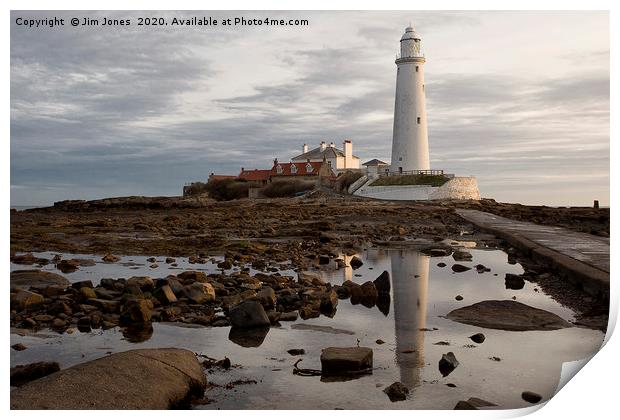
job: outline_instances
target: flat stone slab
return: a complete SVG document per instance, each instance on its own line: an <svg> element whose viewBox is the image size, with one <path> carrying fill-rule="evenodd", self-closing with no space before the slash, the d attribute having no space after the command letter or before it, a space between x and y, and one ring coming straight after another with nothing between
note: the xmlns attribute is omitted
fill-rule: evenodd
<svg viewBox="0 0 620 420"><path fill-rule="evenodd" d="M322 374L327 375L331 374L352 373L366 370L373 368L373 352L371 348L363 347L329 347L322 350L321 357Z"/></svg>
<svg viewBox="0 0 620 420"><path fill-rule="evenodd" d="M487 300L465 307L456 309L447 314L446 318L458 322L485 328L512 331L532 331L537 330L544 331L555 330L572 326L573 325L551 312L536 308L511 300Z"/></svg>
<svg viewBox="0 0 620 420"><path fill-rule="evenodd" d="M11 272L10 277L10 283L11 287L24 288L28 288L33 287L41 289L51 285L55 285L67 287L71 284L70 281L63 276L55 273L34 269L32 270L16 270Z"/></svg>
<svg viewBox="0 0 620 420"><path fill-rule="evenodd" d="M206 378L201 366L193 352L182 349L169 348L136 350L118 353L92 361L80 364L28 383L12 391L10 397L10 409L104 409L108 410L125 409L166 409L182 406L188 402L192 395L202 395L206 386Z"/></svg>

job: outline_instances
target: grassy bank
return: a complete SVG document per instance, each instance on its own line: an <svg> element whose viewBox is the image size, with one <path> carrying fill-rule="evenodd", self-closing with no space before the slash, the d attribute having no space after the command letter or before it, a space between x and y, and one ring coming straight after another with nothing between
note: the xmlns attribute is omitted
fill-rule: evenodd
<svg viewBox="0 0 620 420"><path fill-rule="evenodd" d="M381 177L374 181L370 186L383 186L406 185L430 185L435 187L439 187L447 182L450 179L444 175L426 175L420 174L418 175L403 175L387 176Z"/></svg>

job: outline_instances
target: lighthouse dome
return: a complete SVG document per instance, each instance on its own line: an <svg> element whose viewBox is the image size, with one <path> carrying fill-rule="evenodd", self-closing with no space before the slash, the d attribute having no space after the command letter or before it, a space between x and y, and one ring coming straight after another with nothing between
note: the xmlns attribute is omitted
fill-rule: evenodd
<svg viewBox="0 0 620 420"><path fill-rule="evenodd" d="M416 32L412 25L410 26L405 29L405 32L401 38L401 41L408 40L421 40L421 39L420 35Z"/></svg>

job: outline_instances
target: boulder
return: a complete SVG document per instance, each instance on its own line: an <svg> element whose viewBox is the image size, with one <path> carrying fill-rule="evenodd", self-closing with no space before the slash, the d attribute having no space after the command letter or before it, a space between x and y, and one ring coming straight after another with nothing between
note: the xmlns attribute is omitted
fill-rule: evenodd
<svg viewBox="0 0 620 420"><path fill-rule="evenodd" d="M245 301L231 308L229 315L230 321L233 328L241 329L246 328L265 327L270 325L269 319L262 305L256 301Z"/></svg>
<svg viewBox="0 0 620 420"><path fill-rule="evenodd" d="M320 255L319 258L319 264L322 265L326 265L330 263L330 259L329 256L325 255Z"/></svg>
<svg viewBox="0 0 620 420"><path fill-rule="evenodd" d="M279 321L290 321L288 322L296 321L298 318L298 312L296 311L288 311L290 312L285 312L281 314Z"/></svg>
<svg viewBox="0 0 620 420"><path fill-rule="evenodd" d="M208 283L195 282L190 285L186 287L186 294L189 299L193 302L199 304L209 303L214 301L216 297L215 295L215 291L212 285Z"/></svg>
<svg viewBox="0 0 620 420"><path fill-rule="evenodd" d="M184 407L188 407L192 396L202 396L206 385L206 380L202 367L193 352L182 349L142 349L122 352L71 367L37 380L11 391L10 404L11 409L81 409L85 410L104 409L110 410L145 409L157 410Z"/></svg>
<svg viewBox="0 0 620 420"><path fill-rule="evenodd" d="M56 362L38 362L25 365L19 365L10 368L10 386L21 386L27 383L51 374L60 370L59 364Z"/></svg>
<svg viewBox="0 0 620 420"><path fill-rule="evenodd" d="M510 331L531 331L535 330L546 331L570 327L572 325L558 316L552 313L511 300L487 300L465 307L456 309L447 314L446 318L462 323L476 326L484 328L505 330Z"/></svg>
<svg viewBox="0 0 620 420"><path fill-rule="evenodd" d="M25 290L20 290L15 293L11 293L11 309L16 309L14 310L21 311L27 309L33 309L38 307L42 305L44 301L44 297L39 294Z"/></svg>
<svg viewBox="0 0 620 420"><path fill-rule="evenodd" d="M125 303L121 311L121 321L128 323L136 323L141 324L150 322L152 317L153 307L153 303L150 299L136 298L130 298Z"/></svg>
<svg viewBox="0 0 620 420"><path fill-rule="evenodd" d="M387 294L389 295L391 290L390 277L389 273L387 271L383 271L382 274L377 277L373 282L375 286L378 293L379 294Z"/></svg>
<svg viewBox="0 0 620 420"><path fill-rule="evenodd" d="M310 284L318 286L325 285L326 283L322 278L320 273L316 272L306 271L298 271L298 282L303 283Z"/></svg>
<svg viewBox="0 0 620 420"><path fill-rule="evenodd" d="M11 344L11 348L15 350L16 351L23 351L27 349L28 347L22 343L17 343L12 345Z"/></svg>
<svg viewBox="0 0 620 420"><path fill-rule="evenodd" d="M256 293L256 297L263 306L267 308L274 308L277 300L275 292L271 287L265 287Z"/></svg>
<svg viewBox="0 0 620 420"><path fill-rule="evenodd" d="M453 252L452 256L455 261L471 261L473 257L472 258L472 254L466 251L461 250L457 250Z"/></svg>
<svg viewBox="0 0 620 420"><path fill-rule="evenodd" d="M361 298L364 299L372 300L376 301L377 297L378 297L378 293L377 289L372 281L367 281L360 286L361 292Z"/></svg>
<svg viewBox="0 0 620 420"><path fill-rule="evenodd" d="M164 285L154 291L153 294L160 302L165 305L177 302L177 298L175 294L169 285Z"/></svg>
<svg viewBox="0 0 620 420"><path fill-rule="evenodd" d="M90 280L85 280L81 281L78 281L71 284L71 287L77 290L81 289L83 287L94 288L93 282Z"/></svg>
<svg viewBox="0 0 620 420"><path fill-rule="evenodd" d="M126 286L137 286L140 290L144 291L148 291L153 290L155 283L151 277L143 276L135 276L127 279Z"/></svg>
<svg viewBox="0 0 620 420"><path fill-rule="evenodd" d="M451 268L453 272L458 273L464 272L472 269L470 267L459 264L453 264Z"/></svg>
<svg viewBox="0 0 620 420"><path fill-rule="evenodd" d="M121 258L111 254L107 254L101 259L105 262L111 263L118 262Z"/></svg>
<svg viewBox="0 0 620 420"><path fill-rule="evenodd" d="M452 371L458 367L459 363L455 356L452 352L448 352L447 354L443 354L438 364L440 373L445 377L449 375Z"/></svg>
<svg viewBox="0 0 620 420"><path fill-rule="evenodd" d="M286 352L293 356L303 355L305 354L305 350L303 349L290 349Z"/></svg>
<svg viewBox="0 0 620 420"><path fill-rule="evenodd" d="M175 295L176 296L181 296L183 295L185 291L185 287L181 282L178 277L172 275L168 275L164 280L164 284L167 284Z"/></svg>
<svg viewBox="0 0 620 420"><path fill-rule="evenodd" d="M57 263L56 266L57 269L64 273L70 273L75 271L79 269L79 265L78 261L71 259L73 260L62 260Z"/></svg>
<svg viewBox="0 0 620 420"><path fill-rule="evenodd" d="M98 299L88 299L87 303L96 307L100 310L107 313L115 313L119 310L120 302L116 300L101 299L97 298Z"/></svg>
<svg viewBox="0 0 620 420"><path fill-rule="evenodd" d="M522 276L517 275L509 273L508 272L505 276L505 287L506 289L515 290L520 290L524 288L525 282Z"/></svg>
<svg viewBox="0 0 620 420"><path fill-rule="evenodd" d="M484 342L486 337L485 336L483 333L477 333L469 337L472 341L478 344L480 344Z"/></svg>
<svg viewBox="0 0 620 420"><path fill-rule="evenodd" d="M355 270L359 268L364 264L362 260L356 256L353 256L349 263L350 266Z"/></svg>
<svg viewBox="0 0 620 420"><path fill-rule="evenodd" d="M83 287L79 289L80 296L82 300L82 301L86 301L89 299L97 299L97 295L93 289L89 287Z"/></svg>
<svg viewBox="0 0 620 420"><path fill-rule="evenodd" d="M24 289L32 287L39 289L44 289L49 285L60 286L65 288L72 284L64 276L54 273L38 270L16 270L11 272L10 277L10 286Z"/></svg>
<svg viewBox="0 0 620 420"><path fill-rule="evenodd" d="M394 402L399 401L406 400L407 396L409 393L409 389L405 385L400 382L395 382L382 391L387 394L390 400L390 401Z"/></svg>
<svg viewBox="0 0 620 420"><path fill-rule="evenodd" d="M322 311L331 312L335 310L338 304L338 295L334 289L331 289L320 295L320 308Z"/></svg>
<svg viewBox="0 0 620 420"><path fill-rule="evenodd" d="M373 368L373 352L371 348L363 347L328 347L323 349L320 357L322 370L322 375L349 373L353 373L367 370Z"/></svg>
<svg viewBox="0 0 620 420"><path fill-rule="evenodd" d="M208 282L208 277L204 272L191 270L192 271L186 271L179 274L176 276L179 278L186 284L197 282L204 283Z"/></svg>

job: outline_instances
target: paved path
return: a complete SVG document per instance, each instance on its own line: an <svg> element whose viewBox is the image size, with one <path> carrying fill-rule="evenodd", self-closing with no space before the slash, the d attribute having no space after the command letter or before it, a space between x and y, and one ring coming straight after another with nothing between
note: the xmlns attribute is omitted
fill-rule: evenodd
<svg viewBox="0 0 620 420"><path fill-rule="evenodd" d="M533 256L545 263L555 266L581 285L588 291L598 295L608 296L610 265L610 239L573 231L560 227L541 225L509 219L477 210L457 209L457 214L484 230L490 231L517 247L528 252Z"/></svg>

